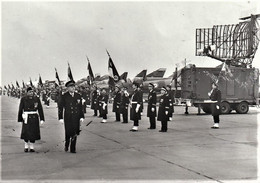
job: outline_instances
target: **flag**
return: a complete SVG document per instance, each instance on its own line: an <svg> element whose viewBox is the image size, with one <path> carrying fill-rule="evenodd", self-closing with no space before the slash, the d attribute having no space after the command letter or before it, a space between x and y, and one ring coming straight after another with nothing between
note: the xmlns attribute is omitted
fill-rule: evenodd
<svg viewBox="0 0 260 183"><path fill-rule="evenodd" d="M32 82L31 77L30 79L30 83L31 87L35 87L34 86Z"/></svg>
<svg viewBox="0 0 260 183"><path fill-rule="evenodd" d="M115 86L115 82L113 78L109 76L109 78L108 82L109 88L114 88Z"/></svg>
<svg viewBox="0 0 260 183"><path fill-rule="evenodd" d="M61 85L61 81L60 81L58 73L56 67L55 69L56 73L55 73L57 81L58 81L58 85L60 86Z"/></svg>
<svg viewBox="0 0 260 183"><path fill-rule="evenodd" d="M115 81L113 82L118 82L120 79L120 77L116 68L107 50L108 57L109 56L108 66L108 70L110 77Z"/></svg>
<svg viewBox="0 0 260 183"><path fill-rule="evenodd" d="M4 84L4 89L8 90L7 89L7 88Z"/></svg>
<svg viewBox="0 0 260 183"><path fill-rule="evenodd" d="M120 79L122 79L126 82L127 82L127 78L128 72L124 72L120 77Z"/></svg>
<svg viewBox="0 0 260 183"><path fill-rule="evenodd" d="M94 75L91 67L90 62L87 56L88 64L88 68L87 68L89 72L89 79L91 85L94 80Z"/></svg>
<svg viewBox="0 0 260 183"><path fill-rule="evenodd" d="M43 87L43 83L40 75L39 74L39 78L38 85L42 87Z"/></svg>
<svg viewBox="0 0 260 183"><path fill-rule="evenodd" d="M12 83L11 86L12 84L12 89L15 89L14 85Z"/></svg>
<svg viewBox="0 0 260 183"><path fill-rule="evenodd" d="M16 84L18 88L20 88L19 84L16 80Z"/></svg>
<svg viewBox="0 0 260 183"><path fill-rule="evenodd" d="M8 89L11 89L10 85L8 83Z"/></svg>
<svg viewBox="0 0 260 183"><path fill-rule="evenodd" d="M71 70L69 63L68 64L68 81L74 81Z"/></svg>

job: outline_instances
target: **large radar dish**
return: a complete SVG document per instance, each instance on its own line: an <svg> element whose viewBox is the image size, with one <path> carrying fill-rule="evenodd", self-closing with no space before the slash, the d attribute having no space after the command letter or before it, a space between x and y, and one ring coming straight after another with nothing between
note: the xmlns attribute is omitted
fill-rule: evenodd
<svg viewBox="0 0 260 183"><path fill-rule="evenodd" d="M258 46L260 37L259 24L256 20L260 17L259 13L258 15L252 15L248 17L241 18L240 20L245 20L237 24L227 25L214 25L213 28L204 28L196 29L196 56L207 56L221 61L234 66L243 67L252 67L252 62Z"/></svg>

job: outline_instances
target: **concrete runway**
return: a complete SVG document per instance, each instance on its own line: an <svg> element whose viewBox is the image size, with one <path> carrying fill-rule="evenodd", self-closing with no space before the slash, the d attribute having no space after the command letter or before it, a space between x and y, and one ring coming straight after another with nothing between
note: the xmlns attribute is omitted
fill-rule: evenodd
<svg viewBox="0 0 260 183"><path fill-rule="evenodd" d="M74 182L78 181L83 182L160 182L164 181L171 182L257 182L257 116L260 110L256 108L250 108L249 113L244 115L234 114L220 116L220 129L211 129L213 121L212 115L197 115L197 109L192 107L189 109L190 115L184 115L184 107L175 107L173 121L169 122L167 134L158 132L161 126L157 121L157 130L148 130L149 124L145 111L140 122L139 132L130 132L133 123L123 124L115 121L115 116L112 112L112 105L109 105L108 123L104 124L100 123L101 118L93 117L93 111L88 108L85 120L81 127L82 131L78 138L76 154L64 152L64 126L58 122L58 118L56 104L52 102L49 108L44 105L45 123L41 128L41 140L35 143L35 153L24 153L24 143L20 138L21 125L17 121L19 100L5 96L1 96L1 182ZM85 125L92 120L93 121L89 126Z"/></svg>

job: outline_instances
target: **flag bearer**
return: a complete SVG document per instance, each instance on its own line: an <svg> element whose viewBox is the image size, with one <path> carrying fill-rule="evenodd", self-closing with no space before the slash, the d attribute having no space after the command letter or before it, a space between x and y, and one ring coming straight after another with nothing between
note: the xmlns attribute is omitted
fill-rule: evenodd
<svg viewBox="0 0 260 183"><path fill-rule="evenodd" d="M116 120L118 122L120 122L120 106L121 98L121 94L119 86L116 85L115 87L115 91L113 105L113 111L111 112L115 112Z"/></svg>

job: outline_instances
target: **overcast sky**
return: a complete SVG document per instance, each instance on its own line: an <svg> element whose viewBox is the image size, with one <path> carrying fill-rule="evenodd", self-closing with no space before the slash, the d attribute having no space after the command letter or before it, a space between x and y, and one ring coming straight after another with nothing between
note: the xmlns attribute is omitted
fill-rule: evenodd
<svg viewBox="0 0 260 183"><path fill-rule="evenodd" d="M195 56L195 28L211 28L215 25L238 24L239 18L260 12L258 1L250 1L228 2L224 1L210 2L202 2L198 1L186 2L171 1L173 2L52 2L2 2L2 34L1 85L24 81L28 82L30 77L37 81L40 73L43 81L55 79L55 66L62 80L67 80L67 62L70 63L74 79L78 80L88 75L86 55L88 56L94 73L108 74L108 58L106 50L108 50L120 75L126 71L131 79L143 69L147 69L148 73L160 68L167 68L166 76L171 75L177 63L181 63L186 58L188 62L201 66L217 66L220 62L210 58ZM260 58L258 50L253 66L260 68Z"/></svg>

